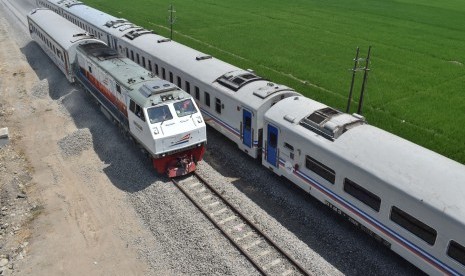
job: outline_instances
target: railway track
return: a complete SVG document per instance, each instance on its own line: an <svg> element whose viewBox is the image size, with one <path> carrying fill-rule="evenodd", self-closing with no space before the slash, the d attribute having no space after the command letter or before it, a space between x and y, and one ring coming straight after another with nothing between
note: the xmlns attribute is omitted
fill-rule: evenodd
<svg viewBox="0 0 465 276"><path fill-rule="evenodd" d="M242 214L200 176L195 173L187 177L172 180L176 185L207 217L251 262L255 267L259 271L264 275L309 275L311 274L302 267L288 254L276 244L251 221Z"/></svg>

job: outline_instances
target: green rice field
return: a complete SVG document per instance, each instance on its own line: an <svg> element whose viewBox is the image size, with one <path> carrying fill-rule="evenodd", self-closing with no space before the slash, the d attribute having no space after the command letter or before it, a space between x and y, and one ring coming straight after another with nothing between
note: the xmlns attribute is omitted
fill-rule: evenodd
<svg viewBox="0 0 465 276"><path fill-rule="evenodd" d="M465 164L465 0L292 0L288 1L276 0L259 1L241 0L178 0L173 2L176 12L175 32L172 39L245 69L254 69L258 74L275 82L286 84L304 95L344 111L346 107L356 46L361 48L361 56L366 57L368 46L372 46L370 69L363 112L369 123ZM169 1L151 0L84 0L87 4L116 16L125 18L165 36L169 36L168 17ZM363 73L358 72L351 111L355 113Z"/></svg>

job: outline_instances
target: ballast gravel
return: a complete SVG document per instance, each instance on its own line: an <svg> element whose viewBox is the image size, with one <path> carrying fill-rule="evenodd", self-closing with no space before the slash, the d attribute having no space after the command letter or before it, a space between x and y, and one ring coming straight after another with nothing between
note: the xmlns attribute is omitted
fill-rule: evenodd
<svg viewBox="0 0 465 276"><path fill-rule="evenodd" d="M79 155L83 151L89 149L92 145L92 138L90 133L88 129L78 129L78 130L66 136L58 141L63 156L67 157Z"/></svg>

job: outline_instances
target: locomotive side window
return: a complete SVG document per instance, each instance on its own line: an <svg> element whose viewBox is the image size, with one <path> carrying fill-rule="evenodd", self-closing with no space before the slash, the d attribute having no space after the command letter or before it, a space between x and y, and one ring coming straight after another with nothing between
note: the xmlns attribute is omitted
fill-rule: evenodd
<svg viewBox="0 0 465 276"><path fill-rule="evenodd" d="M131 60L134 61L134 53L132 49L131 52Z"/></svg>
<svg viewBox="0 0 465 276"><path fill-rule="evenodd" d="M119 84L116 84L116 88L117 92L121 94L121 88Z"/></svg>
<svg viewBox="0 0 465 276"><path fill-rule="evenodd" d="M130 100L130 104L129 108L131 112L135 113L135 102L132 100Z"/></svg>
<svg viewBox="0 0 465 276"><path fill-rule="evenodd" d="M148 63L149 71L153 72L152 71L152 67L151 60L148 60Z"/></svg>
<svg viewBox="0 0 465 276"><path fill-rule="evenodd" d="M345 178L344 181L344 191L351 195L371 208L376 211L379 212L380 208L381 200L378 196L372 193L349 179Z"/></svg>
<svg viewBox="0 0 465 276"><path fill-rule="evenodd" d="M137 52L136 55L137 64L140 64L139 54Z"/></svg>
<svg viewBox="0 0 465 276"><path fill-rule="evenodd" d="M204 92L205 99L205 103L209 108L210 106L210 96L208 92Z"/></svg>
<svg viewBox="0 0 465 276"><path fill-rule="evenodd" d="M158 66L159 65L155 64L155 73L158 77L159 74L159 71Z"/></svg>
<svg viewBox="0 0 465 276"><path fill-rule="evenodd" d="M169 80L172 84L173 82L173 73L171 72L169 72Z"/></svg>
<svg viewBox="0 0 465 276"><path fill-rule="evenodd" d="M329 182L333 184L335 183L335 171L327 166L314 159L309 156L306 156L306 168L312 171L328 181Z"/></svg>
<svg viewBox="0 0 465 276"><path fill-rule="evenodd" d="M449 247L447 251L447 255L460 263L465 266L465 247L456 242L452 240L449 245Z"/></svg>
<svg viewBox="0 0 465 276"><path fill-rule="evenodd" d="M215 109L217 113L221 114L221 110L222 108L221 104L221 100L217 98L216 97Z"/></svg>
<svg viewBox="0 0 465 276"><path fill-rule="evenodd" d="M146 64L145 57L142 57L142 67L146 68Z"/></svg>
<svg viewBox="0 0 465 276"><path fill-rule="evenodd" d="M436 230L417 219L411 215L394 206L393 206L391 211L390 218L391 220L431 245L434 245L436 238L437 234Z"/></svg>
<svg viewBox="0 0 465 276"><path fill-rule="evenodd" d="M181 87L182 83L181 79L178 75L177 79L177 83L178 87Z"/></svg>
<svg viewBox="0 0 465 276"><path fill-rule="evenodd" d="M128 48L125 48L126 52L126 57L129 58L129 52Z"/></svg>
<svg viewBox="0 0 465 276"><path fill-rule="evenodd" d="M166 73L165 68L162 68L162 77L165 81L166 79Z"/></svg>

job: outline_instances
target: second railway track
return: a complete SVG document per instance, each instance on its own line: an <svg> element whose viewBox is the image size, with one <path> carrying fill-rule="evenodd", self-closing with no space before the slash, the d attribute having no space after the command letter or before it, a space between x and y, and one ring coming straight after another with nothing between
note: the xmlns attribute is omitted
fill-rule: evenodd
<svg viewBox="0 0 465 276"><path fill-rule="evenodd" d="M259 271L264 275L310 275L310 273L297 263L297 261L276 244L270 237L263 232L250 220L241 213L232 205L218 192L201 177L196 173L186 177L171 180L193 203L249 260L255 267Z"/></svg>

